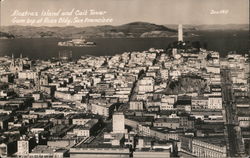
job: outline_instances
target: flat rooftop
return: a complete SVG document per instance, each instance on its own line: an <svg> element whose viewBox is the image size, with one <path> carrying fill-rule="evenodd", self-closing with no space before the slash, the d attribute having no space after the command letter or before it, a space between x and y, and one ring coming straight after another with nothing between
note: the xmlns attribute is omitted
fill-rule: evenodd
<svg viewBox="0 0 250 158"><path fill-rule="evenodd" d="M198 140L208 143L219 146L221 147L226 146L226 141L224 137L218 136L219 137L215 136L214 136L212 137L197 137L194 139Z"/></svg>

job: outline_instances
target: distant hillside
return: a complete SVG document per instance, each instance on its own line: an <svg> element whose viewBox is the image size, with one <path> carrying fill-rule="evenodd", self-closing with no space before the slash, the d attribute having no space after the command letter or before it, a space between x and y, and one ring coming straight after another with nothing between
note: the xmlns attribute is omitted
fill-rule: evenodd
<svg viewBox="0 0 250 158"><path fill-rule="evenodd" d="M176 36L177 34L176 29L171 29L166 26L143 22L135 22L127 24L118 26L105 25L103 26L79 27L70 26L64 27L50 27L42 26L44 27L22 26L8 26L2 27L3 32L7 32L13 35L17 38L77 38L81 37L86 38L91 38L95 37L102 38L125 38L148 37L163 37Z"/></svg>
<svg viewBox="0 0 250 158"><path fill-rule="evenodd" d="M249 25L247 24L231 24L223 25L217 24L215 25L183 25L184 32L185 31L202 31L219 30L249 30ZM173 29L179 27L176 25L163 25L169 28Z"/></svg>
<svg viewBox="0 0 250 158"><path fill-rule="evenodd" d="M13 35L9 33L4 32L0 32L0 39L8 39L15 38L14 35Z"/></svg>
<svg viewBox="0 0 250 158"><path fill-rule="evenodd" d="M247 24L229 24L225 25L201 25L197 26L197 29L200 30L249 30L249 25Z"/></svg>
<svg viewBox="0 0 250 158"><path fill-rule="evenodd" d="M48 27L44 26L40 27L28 26L5 26L1 28L0 38L81 38L79 37L88 38L135 38L142 37L140 38L159 37L177 37L177 25L158 25L150 23L142 22L134 22L126 24L117 26L105 25L101 26L79 27L70 26L62 27ZM195 31L218 30L248 30L248 25L235 25L230 25L183 25L184 31L184 36L197 36L198 32Z"/></svg>

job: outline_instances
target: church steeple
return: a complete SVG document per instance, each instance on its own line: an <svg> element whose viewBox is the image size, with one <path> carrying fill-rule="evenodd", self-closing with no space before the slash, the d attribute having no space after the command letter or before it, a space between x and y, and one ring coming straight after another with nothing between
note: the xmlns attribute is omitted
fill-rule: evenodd
<svg viewBox="0 0 250 158"><path fill-rule="evenodd" d="M12 56L11 65L15 66L13 65L15 65L15 61L13 53L12 52Z"/></svg>
<svg viewBox="0 0 250 158"><path fill-rule="evenodd" d="M23 71L23 64L22 53L20 54L19 65L19 71Z"/></svg>
<svg viewBox="0 0 250 158"><path fill-rule="evenodd" d="M15 71L15 61L13 53L12 52L12 56L11 59L12 57L11 61L10 68L9 67L10 71Z"/></svg>

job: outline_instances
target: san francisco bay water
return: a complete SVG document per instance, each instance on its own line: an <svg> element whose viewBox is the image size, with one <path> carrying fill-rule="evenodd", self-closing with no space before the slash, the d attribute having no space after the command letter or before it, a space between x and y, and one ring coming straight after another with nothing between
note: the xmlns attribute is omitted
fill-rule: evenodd
<svg viewBox="0 0 250 158"><path fill-rule="evenodd" d="M76 58L86 55L92 55L96 56L109 55L119 54L124 52L135 51L140 51L147 50L150 48L161 48L166 49L169 44L170 43L177 40L176 38L172 37L165 38L110 38L88 39L89 41L93 41L97 43L97 47L60 47L56 45L60 41L64 41L67 39L47 38L39 38L27 39L23 38L15 39L0 39L0 56L8 55L9 56L13 53L16 58L21 54L32 59L49 59L53 57L58 57L59 51L67 50L72 51L73 57ZM200 35L198 36L186 38L184 36L184 40L193 41L199 41L207 44L207 49L220 52L221 56L225 56L228 52L233 51L242 54L248 53L249 49L249 40L248 31L202 31L194 33Z"/></svg>

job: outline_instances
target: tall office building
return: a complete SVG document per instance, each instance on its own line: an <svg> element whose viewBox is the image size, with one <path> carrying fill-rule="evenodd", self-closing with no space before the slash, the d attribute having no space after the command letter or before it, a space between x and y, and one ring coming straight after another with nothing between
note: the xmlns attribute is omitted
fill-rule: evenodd
<svg viewBox="0 0 250 158"><path fill-rule="evenodd" d="M178 41L181 41L182 43L183 39L183 29L181 24L179 24L178 27Z"/></svg>
<svg viewBox="0 0 250 158"><path fill-rule="evenodd" d="M125 118L123 113L121 112L114 112L113 116L112 120L113 118L113 133L125 133Z"/></svg>
<svg viewBox="0 0 250 158"><path fill-rule="evenodd" d="M29 154L29 141L27 140L19 140L17 143L17 145L18 155Z"/></svg>
<svg viewBox="0 0 250 158"><path fill-rule="evenodd" d="M17 143L17 155L22 156L24 156L30 153L33 148L37 145L35 137L30 137L22 136L18 142Z"/></svg>

